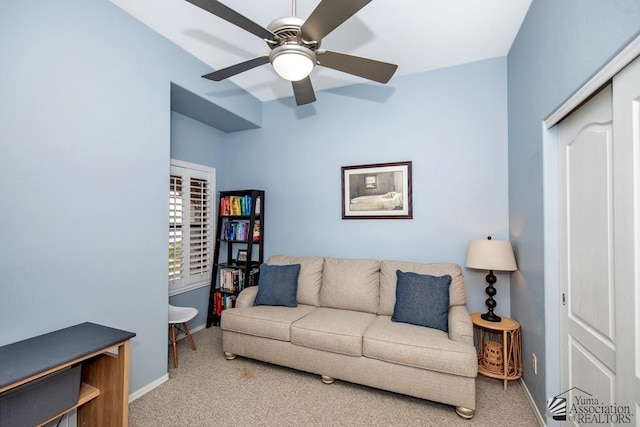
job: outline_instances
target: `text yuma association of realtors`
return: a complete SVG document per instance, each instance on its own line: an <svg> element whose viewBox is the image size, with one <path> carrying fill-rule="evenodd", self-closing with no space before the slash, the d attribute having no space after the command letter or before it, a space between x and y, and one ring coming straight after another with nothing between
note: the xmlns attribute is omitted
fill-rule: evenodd
<svg viewBox="0 0 640 427"><path fill-rule="evenodd" d="M568 420L580 423L609 423L620 424L631 423L632 414L629 406L615 405L609 405L601 404L597 398L586 398L579 396L575 396L567 415Z"/></svg>

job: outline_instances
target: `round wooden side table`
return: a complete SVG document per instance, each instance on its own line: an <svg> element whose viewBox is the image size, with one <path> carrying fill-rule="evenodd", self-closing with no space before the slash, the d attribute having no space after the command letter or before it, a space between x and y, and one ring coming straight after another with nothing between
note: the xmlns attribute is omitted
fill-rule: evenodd
<svg viewBox="0 0 640 427"><path fill-rule="evenodd" d="M507 384L509 380L515 380L521 378L522 372L521 330L518 322L505 316L501 316L501 322L493 322L487 321L481 318L481 313L472 313L471 317L473 324L475 339L477 344L478 372L483 375L493 378L502 379L504 383L504 390L507 390ZM491 358L492 360L485 360L486 352L492 357L496 347L495 343L499 343L502 348L502 354ZM501 366L496 366L495 361L499 361Z"/></svg>

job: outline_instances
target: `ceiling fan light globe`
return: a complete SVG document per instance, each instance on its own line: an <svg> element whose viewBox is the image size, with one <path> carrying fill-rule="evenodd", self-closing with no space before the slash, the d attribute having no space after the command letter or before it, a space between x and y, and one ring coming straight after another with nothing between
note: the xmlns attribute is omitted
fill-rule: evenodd
<svg viewBox="0 0 640 427"><path fill-rule="evenodd" d="M289 46L284 45L274 49L270 54L270 59L273 67L277 74L288 81L299 81L305 78L310 74L314 67L316 62L315 54L309 49L297 45Z"/></svg>

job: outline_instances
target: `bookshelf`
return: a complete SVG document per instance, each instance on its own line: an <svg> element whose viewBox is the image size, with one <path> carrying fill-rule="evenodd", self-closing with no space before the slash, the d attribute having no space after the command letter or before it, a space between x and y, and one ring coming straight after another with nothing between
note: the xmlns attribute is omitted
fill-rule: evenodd
<svg viewBox="0 0 640 427"><path fill-rule="evenodd" d="M261 190L249 189L250 190L219 191L216 235L207 320L207 327L220 324L221 311L234 306L236 297L245 287L257 285L258 281L259 267L264 257L264 212L265 192Z"/></svg>

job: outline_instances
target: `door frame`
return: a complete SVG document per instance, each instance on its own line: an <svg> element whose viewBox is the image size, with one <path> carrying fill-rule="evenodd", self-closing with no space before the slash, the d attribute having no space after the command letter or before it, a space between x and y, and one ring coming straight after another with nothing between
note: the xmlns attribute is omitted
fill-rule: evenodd
<svg viewBox="0 0 640 427"><path fill-rule="evenodd" d="M560 237L559 222L558 145L557 124L613 79L613 77L640 55L640 34L619 50L608 62L559 106L542 121L543 193L544 254L544 292L545 314L545 367L545 395L549 397L556 395L561 388L560 368L561 364L560 331L561 300L559 254L559 241ZM559 425L557 421L547 420L549 425ZM546 414L540 414L544 421Z"/></svg>

